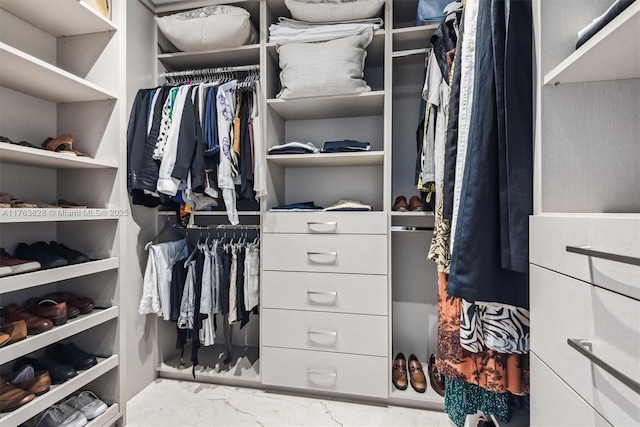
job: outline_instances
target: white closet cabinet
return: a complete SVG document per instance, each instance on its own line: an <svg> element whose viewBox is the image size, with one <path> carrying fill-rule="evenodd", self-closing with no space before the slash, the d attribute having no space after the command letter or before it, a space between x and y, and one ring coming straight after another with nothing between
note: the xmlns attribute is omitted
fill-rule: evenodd
<svg viewBox="0 0 640 427"><path fill-rule="evenodd" d="M640 4L635 2L576 51L577 32L606 10L612 2L603 0L573 1L535 1L536 38L538 65L535 185L534 215L530 220L530 246L531 278L530 295L532 342L531 383L531 425L638 425L640 421L640 243L640 146L638 142L640 101Z"/></svg>
<svg viewBox="0 0 640 427"><path fill-rule="evenodd" d="M90 256L90 262L0 278L0 305L23 304L31 297L42 297L50 292L69 291L92 298L97 305L90 314L82 315L48 331L0 348L0 370L3 375L11 373L15 361L23 356L40 357L47 346L59 342L73 342L84 350L98 355L99 363L62 384L53 386L49 391L14 411L0 414L0 426L18 426L70 395L82 390L91 390L110 405L106 413L91 421L90 426L112 425L122 416L121 350L123 346L120 318L120 302L125 280L118 274L122 264L124 219L127 215L125 121L126 107L119 99L123 86L125 65L121 57L124 41L124 12L119 1L113 1L112 19L107 19L80 0L37 1L33 0L0 0L0 134L14 141L27 141L39 147L46 138L73 134L73 148L88 155L80 157L0 142L0 191L10 193L17 198L51 204L60 198L87 205L90 209L0 209L0 245L12 254L19 242L59 241Z"/></svg>
<svg viewBox="0 0 640 427"><path fill-rule="evenodd" d="M252 318L245 330L234 329L232 365L224 365L222 333L213 349L201 347L196 380L323 395L334 395L393 404L442 409L444 400L429 387L426 394L395 390L390 382L393 356L398 352L415 353L425 366L435 349L437 322L437 277L434 263L426 260L434 215L424 212L391 212L395 196L416 194L413 172L416 155L416 133L424 73L425 50L436 25L414 27L417 0L387 1L383 10L384 28L375 32L365 63L365 79L373 90L364 94L285 100L275 98L280 89L277 45L268 42L268 27L281 17L292 17L282 0L208 1L168 2L158 0L130 6L140 10L145 5L144 31L154 36L147 41L130 40L129 50L136 53L147 43L160 43L155 62L145 59L147 76L141 66L138 76L129 76L130 83L167 71L259 64L262 89L260 104L266 149L289 141L310 141L320 148L325 141L350 138L371 143L371 152L308 156L302 155L266 156L268 194L259 207L239 211L241 224L261 224L261 316ZM151 17L219 3L231 4L247 9L260 35L259 43L232 49L185 53L175 51L151 21ZM170 323L155 319L151 334L144 336L156 347L155 368L159 377L186 379L193 378L187 350L183 358L175 346L175 326ZM341 199L358 200L373 207L373 212L272 213L269 209L279 205L313 200L317 205L328 207ZM195 212L195 224L228 224L225 212ZM417 227L421 230L392 232L392 226L408 228ZM172 212L159 212L158 228ZM142 86L130 86L129 98ZM163 81L149 81L147 87Z"/></svg>

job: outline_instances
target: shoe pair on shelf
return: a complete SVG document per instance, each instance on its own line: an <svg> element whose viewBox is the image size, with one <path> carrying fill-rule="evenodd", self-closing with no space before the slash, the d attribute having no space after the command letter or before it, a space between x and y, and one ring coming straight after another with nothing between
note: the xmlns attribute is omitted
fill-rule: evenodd
<svg viewBox="0 0 640 427"><path fill-rule="evenodd" d="M406 390L409 382L416 392L423 393L427 390L427 380L425 376L422 364L414 354L410 354L408 362L403 353L398 353L394 359L392 373L392 381L395 387L400 390ZM428 366L429 378L433 389L442 396L444 396L444 378L438 372L435 363L435 355L431 354Z"/></svg>
<svg viewBox="0 0 640 427"><path fill-rule="evenodd" d="M67 344L61 343L57 343L48 347L45 351L45 355L39 358L23 357L17 361L16 366L22 367L30 364L35 369L49 372L52 384L60 384L76 376L80 370L85 370L95 366L98 362L96 356L79 349L75 344L71 343Z"/></svg>
<svg viewBox="0 0 640 427"><path fill-rule="evenodd" d="M9 376L4 377L0 377L0 412L6 412L14 410L32 401L35 397L43 394L49 391L51 384L51 379L49 374L46 370L36 371L32 365L24 365L21 369Z"/></svg>
<svg viewBox="0 0 640 427"><path fill-rule="evenodd" d="M399 195L395 200L392 210L401 212L412 211L420 211L424 210L424 206L419 196L415 195L410 198L409 203L404 195Z"/></svg>
<svg viewBox="0 0 640 427"><path fill-rule="evenodd" d="M22 340L26 338L28 329L25 320L18 320L9 322L5 322L4 318L0 318L0 347L5 345L9 345Z"/></svg>
<svg viewBox="0 0 640 427"><path fill-rule="evenodd" d="M97 397L97 395L90 391L84 391L75 396L72 396L58 404L53 405L49 408L37 416L33 427L57 427L61 426L68 427L81 427L85 425L91 420L106 412L107 406L104 402Z"/></svg>
<svg viewBox="0 0 640 427"><path fill-rule="evenodd" d="M23 321L28 335L36 335L66 323L67 319L74 318L81 314L89 314L95 306L93 299L68 292L54 292L47 295L43 298L30 298L23 308L13 303L1 308L2 320L2 331L11 335L17 334L18 336L13 338L13 342L17 341L24 326L17 322Z"/></svg>
<svg viewBox="0 0 640 427"><path fill-rule="evenodd" d="M0 248L0 277L34 271L42 269L40 263L36 261L25 260L14 257L3 248Z"/></svg>
<svg viewBox="0 0 640 427"><path fill-rule="evenodd" d="M76 250L72 249L61 243L53 241L48 244L44 241L40 241L29 245L22 243L18 244L15 250L15 257L24 260L30 260L39 262L42 269L47 269L82 263L90 261L88 256Z"/></svg>

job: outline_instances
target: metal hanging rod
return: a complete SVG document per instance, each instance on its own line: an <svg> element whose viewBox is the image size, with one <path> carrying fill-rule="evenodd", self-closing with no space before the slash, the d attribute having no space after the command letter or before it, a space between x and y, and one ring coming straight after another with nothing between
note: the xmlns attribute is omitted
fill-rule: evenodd
<svg viewBox="0 0 640 427"><path fill-rule="evenodd" d="M255 65L250 65L230 67L207 68L186 70L183 71L167 72L158 75L158 78L169 78L176 77L195 76L199 76L209 74L232 72L254 71L258 71L261 67L257 64Z"/></svg>
<svg viewBox="0 0 640 427"><path fill-rule="evenodd" d="M234 225L226 224L200 225L193 224L186 227L190 229L209 230L260 230L261 226L259 225Z"/></svg>

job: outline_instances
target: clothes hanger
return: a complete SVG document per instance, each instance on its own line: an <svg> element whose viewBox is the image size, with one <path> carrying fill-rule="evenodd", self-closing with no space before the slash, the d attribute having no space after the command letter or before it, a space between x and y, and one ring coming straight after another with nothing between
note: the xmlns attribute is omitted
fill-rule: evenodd
<svg viewBox="0 0 640 427"><path fill-rule="evenodd" d="M167 218L161 229L154 238L149 241L145 246L145 250L147 250L153 245L159 243L157 240L161 235L169 231L175 231L179 229L180 225L176 223L171 222L171 217L167 215Z"/></svg>

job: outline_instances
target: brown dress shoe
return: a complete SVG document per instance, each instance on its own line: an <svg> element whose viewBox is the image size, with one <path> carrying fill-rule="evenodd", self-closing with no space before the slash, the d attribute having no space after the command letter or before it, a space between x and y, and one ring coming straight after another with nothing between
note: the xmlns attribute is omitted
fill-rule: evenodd
<svg viewBox="0 0 640 427"><path fill-rule="evenodd" d="M398 196L395 200L392 210L395 211L405 212L407 211L409 206L408 204L405 196Z"/></svg>
<svg viewBox="0 0 640 427"><path fill-rule="evenodd" d="M427 381L423 371L422 365L421 363L414 354L411 354L408 361L410 381L412 387L416 392L421 393L425 393L427 386Z"/></svg>
<svg viewBox="0 0 640 427"><path fill-rule="evenodd" d="M1 326L1 331L9 335L9 340L5 344L9 345L22 340L27 337L27 323L23 320L20 320Z"/></svg>
<svg viewBox="0 0 640 427"><path fill-rule="evenodd" d="M8 323L22 320L26 323L27 329L29 335L34 335L48 331L52 329L54 325L50 320L35 316L29 313L24 309L15 304L9 304L3 308L2 313Z"/></svg>
<svg viewBox="0 0 640 427"><path fill-rule="evenodd" d="M50 293L45 298L49 298L58 302L66 302L67 306L68 313L68 317L72 319L72 317L69 311L74 308L78 309L79 314L86 314L90 313L95 306L95 302L90 298L69 292L58 292L54 293Z"/></svg>
<svg viewBox="0 0 640 427"><path fill-rule="evenodd" d="M428 370L429 379L432 387L439 395L444 396L445 394L444 377L439 372L436 366L436 359L434 354L432 354L429 359Z"/></svg>
<svg viewBox="0 0 640 427"><path fill-rule="evenodd" d="M59 302L49 299L44 299L32 298L25 303L25 307L32 315L51 320L54 326L64 325L67 321L67 307L66 302Z"/></svg>
<svg viewBox="0 0 640 427"><path fill-rule="evenodd" d="M420 211L424 210L424 207L422 202L419 196L415 195L410 198L409 203L409 210L412 211Z"/></svg>
<svg viewBox="0 0 640 427"><path fill-rule="evenodd" d="M0 347L4 346L5 344L9 342L11 336L7 333L0 331Z"/></svg>
<svg viewBox="0 0 640 427"><path fill-rule="evenodd" d="M49 391L51 384L51 379L48 371L43 370L41 371L35 371L31 365L26 365L21 369L12 375L9 381L12 385L34 394L37 396L41 395Z"/></svg>
<svg viewBox="0 0 640 427"><path fill-rule="evenodd" d="M34 399L35 395L18 387L8 384L3 384L0 388L0 412L6 412L14 410L30 402Z"/></svg>
<svg viewBox="0 0 640 427"><path fill-rule="evenodd" d="M403 353L398 353L394 359L392 371L392 382L395 387L400 390L406 390L408 386L407 369L407 364L406 359Z"/></svg>

